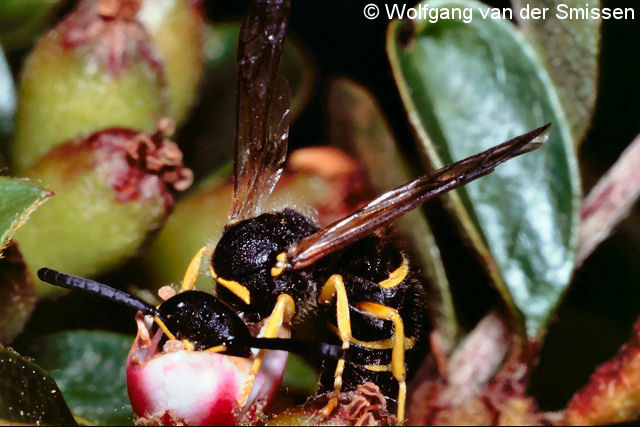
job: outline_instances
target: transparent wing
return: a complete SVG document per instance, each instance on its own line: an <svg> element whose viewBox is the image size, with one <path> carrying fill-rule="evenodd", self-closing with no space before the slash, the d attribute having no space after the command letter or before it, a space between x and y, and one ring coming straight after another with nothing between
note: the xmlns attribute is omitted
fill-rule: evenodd
<svg viewBox="0 0 640 427"><path fill-rule="evenodd" d="M229 221L249 218L259 213L262 201L271 193L281 173L286 156L288 138L290 97L287 82L277 74L284 45L290 6L289 0L271 1L259 0L251 4L241 28L238 48L237 67L238 80L237 86L236 133L234 168L234 186Z"/></svg>
<svg viewBox="0 0 640 427"><path fill-rule="evenodd" d="M359 210L301 241L289 250L288 257L290 268L297 269L310 265L319 259L342 248L378 228L388 224L432 198L472 181L493 171L496 166L512 158L540 147L548 140L548 124L496 146L481 153L454 163L383 194Z"/></svg>

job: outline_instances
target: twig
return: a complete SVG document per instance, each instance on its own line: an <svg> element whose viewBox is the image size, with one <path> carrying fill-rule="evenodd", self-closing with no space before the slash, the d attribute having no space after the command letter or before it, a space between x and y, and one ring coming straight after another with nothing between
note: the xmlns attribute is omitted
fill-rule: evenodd
<svg viewBox="0 0 640 427"><path fill-rule="evenodd" d="M609 237L615 228L628 214L640 195L640 134L623 152L616 162L599 181L586 198L584 202L581 215L582 219L580 230L578 252L576 262L576 269L584 262L600 243Z"/></svg>

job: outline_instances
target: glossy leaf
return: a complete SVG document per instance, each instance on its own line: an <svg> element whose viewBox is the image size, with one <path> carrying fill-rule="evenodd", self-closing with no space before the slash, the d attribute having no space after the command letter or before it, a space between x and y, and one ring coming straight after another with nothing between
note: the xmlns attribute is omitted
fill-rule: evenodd
<svg viewBox="0 0 640 427"><path fill-rule="evenodd" d="M574 266L580 195L580 186L571 133L550 78L536 54L508 21L482 19L479 10L486 7L475 2L437 0L429 3L430 8L474 7L473 20L469 24L457 20L417 21L411 27L396 21L390 25L387 47L394 75L421 148L434 169L473 154L548 122L553 122L549 142L541 149L508 162L490 175L447 195L445 199L476 249L501 295L516 315L522 314L528 336L533 339L540 337L569 282Z"/></svg>
<svg viewBox="0 0 640 427"><path fill-rule="evenodd" d="M597 93L598 67L600 44L601 19L559 19L557 13L564 14L567 8L585 8L585 2L581 0L514 0L515 15L524 34L538 52L556 86L576 144L580 143L589 127L590 121L594 110ZM531 19L527 12L534 8L547 8L548 12L545 19ZM601 0L595 0L588 3L590 9L601 8ZM555 9L562 4L561 9Z"/></svg>
<svg viewBox="0 0 640 427"><path fill-rule="evenodd" d="M57 425L76 425L75 421L61 394L60 390L51 376L36 364L13 351L0 346L0 424L6 425L10 424Z"/></svg>
<svg viewBox="0 0 640 427"><path fill-rule="evenodd" d="M365 89L356 83L345 78L333 80L329 90L330 138L332 143L341 145L354 153L362 163L375 190L380 194L407 182L412 178L407 165L397 147L395 139L375 98ZM450 291L450 287L435 239L427 220L421 211L417 210L407 215L398 221L398 227L410 241L413 248L419 256L419 262L430 286L428 301L432 313L436 313L436 326L451 345L455 341L458 331L458 325Z"/></svg>
<svg viewBox="0 0 640 427"><path fill-rule="evenodd" d="M31 344L30 349L41 366L50 371L58 384L65 398L74 414L100 425L120 425L133 423L133 416L129 403L126 386L126 359L132 343L132 338L124 335L109 332L95 331L69 331L49 334L38 338Z"/></svg>
<svg viewBox="0 0 640 427"><path fill-rule="evenodd" d="M4 177L0 177L0 251L6 246L16 230L28 219L30 214L43 202L52 195L52 193L35 186L27 181Z"/></svg>
<svg viewBox="0 0 640 427"><path fill-rule="evenodd" d="M198 176L206 175L232 158L235 127L236 77L236 54L240 23L235 21L225 23L216 23L209 27L205 43L205 77L202 82L200 103L193 113L180 137L180 146L185 147L195 145L195 157L190 164ZM310 97L313 84L313 73L310 62L301 45L288 37L281 61L280 71L286 77L291 89L292 96L291 101L293 118L297 116L304 107Z"/></svg>

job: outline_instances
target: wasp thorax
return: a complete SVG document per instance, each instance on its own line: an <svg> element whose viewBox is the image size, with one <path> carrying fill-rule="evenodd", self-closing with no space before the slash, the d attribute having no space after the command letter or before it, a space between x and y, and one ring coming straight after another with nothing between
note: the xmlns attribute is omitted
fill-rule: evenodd
<svg viewBox="0 0 640 427"><path fill-rule="evenodd" d="M212 272L218 283L218 294L249 321L258 321L269 315L278 295L286 291L287 283L292 283L288 275L284 274L277 277L271 274L273 268L282 263L277 258L294 243L318 230L306 217L291 209L286 209L281 212L263 214L256 217L244 220L227 226L213 254L211 262Z"/></svg>

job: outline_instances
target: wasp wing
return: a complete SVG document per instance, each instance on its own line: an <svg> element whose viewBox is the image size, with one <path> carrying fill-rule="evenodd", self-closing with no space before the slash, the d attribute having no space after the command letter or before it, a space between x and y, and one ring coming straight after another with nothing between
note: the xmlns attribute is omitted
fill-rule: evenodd
<svg viewBox="0 0 640 427"><path fill-rule="evenodd" d="M278 73L279 65L284 45L290 6L289 0L271 1L259 0L251 3L240 32L237 61L237 78L236 131L234 166L234 186L229 221L244 219L257 215L262 202L272 191L282 171L287 152L290 95L287 83Z"/></svg>
<svg viewBox="0 0 640 427"><path fill-rule="evenodd" d="M476 155L461 160L385 193L357 211L304 239L288 251L288 260L291 268L296 269L310 265L319 259L338 250L372 232L379 227L386 225L430 199L467 183L491 172L500 164L516 156L538 148L548 140L548 124L519 136Z"/></svg>

